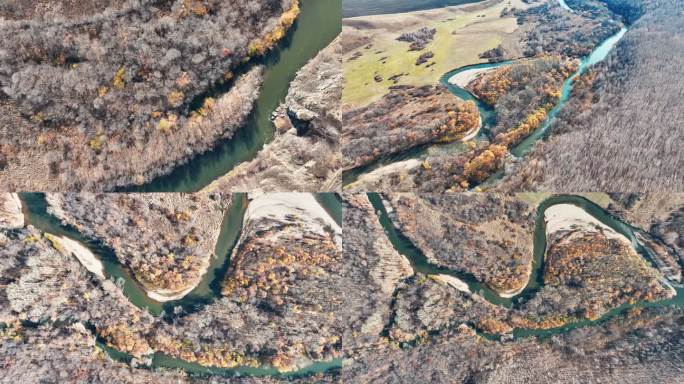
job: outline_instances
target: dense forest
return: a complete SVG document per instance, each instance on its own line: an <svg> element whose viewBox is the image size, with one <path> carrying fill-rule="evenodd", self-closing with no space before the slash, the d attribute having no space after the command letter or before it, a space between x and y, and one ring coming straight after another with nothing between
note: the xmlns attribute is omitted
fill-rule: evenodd
<svg viewBox="0 0 684 384"><path fill-rule="evenodd" d="M609 238L591 225L580 226L556 233L551 238L553 264L549 267L545 282L551 286L523 305L514 302L513 309L491 304L478 294L455 289L436 276L406 273L400 257L387 248L386 237L376 238L382 231L365 194L347 194L345 198L345 236L354 240L344 243L344 257L352 263L362 262L367 267L358 280L363 287L381 287L369 295L359 296L353 290L350 299L360 307L345 343L349 359L341 377L350 382L386 382L388 377L410 378L411 382L463 382L508 383L567 382L580 378L589 383L618 381L632 383L655 381L673 382L680 376L683 314L680 308L665 307L631 310L615 319L555 334L551 337L488 337L481 332L493 334L511 332L513 326L551 328L579 318L602 312L642 294L665 295L653 272L633 251L624 249L625 244ZM493 197L470 197L470 204L448 204L443 198L444 206L459 212L453 219L463 218L466 223L496 219L517 221L516 215L526 212L525 204L510 206L503 212ZM441 199L432 194L409 197L432 205ZM429 224L417 231L419 236L430 237L434 227ZM377 263L384 263L387 274L376 273ZM451 226L442 214L440 219L445 227ZM508 257L499 251L491 257ZM658 211L651 203L644 208ZM397 201L409 195L395 195ZM426 223L424 214L418 223Z"/></svg>
<svg viewBox="0 0 684 384"><path fill-rule="evenodd" d="M530 159L513 166L500 189L586 190L635 191L684 191L684 180L681 170L684 166L680 147L684 139L681 127L684 121L679 80L684 58L680 53L684 48L684 5L678 1L607 1L609 8L634 22L609 57L577 82L570 99L552 126L549 139L537 145ZM583 7L594 13L593 7L606 7L600 2L583 2ZM662 52L672 52L665 59Z"/></svg>
<svg viewBox="0 0 684 384"><path fill-rule="evenodd" d="M8 19L0 21L0 38L5 42L0 50L0 182L4 189L55 190L83 188L100 190L145 181L193 155L209 148L219 139L232 136L251 109L260 87L261 73L253 58L262 55L284 37L299 12L298 0L225 1L209 0L127 1L99 12L105 2L91 1L77 5L69 1L41 1L32 8L23 2L4 3L1 13ZM56 12L41 13L48 8Z"/></svg>
<svg viewBox="0 0 684 384"><path fill-rule="evenodd" d="M532 209L528 204L518 199L495 195L461 194L431 194L427 195L389 194L389 200L394 212L395 221L405 235L434 263L438 265L467 272L496 290L503 291L516 290L525 285L531 272L532 256L532 232L534 227Z"/></svg>
<svg viewBox="0 0 684 384"><path fill-rule="evenodd" d="M231 196L198 194L192 195L170 194L48 194L47 199L52 213L65 223L76 227L82 233L111 247L120 263L130 269L138 281L149 291L165 290L172 292L182 291L197 284L206 271L209 262L214 255L214 248L220 232L224 215L231 202Z"/></svg>

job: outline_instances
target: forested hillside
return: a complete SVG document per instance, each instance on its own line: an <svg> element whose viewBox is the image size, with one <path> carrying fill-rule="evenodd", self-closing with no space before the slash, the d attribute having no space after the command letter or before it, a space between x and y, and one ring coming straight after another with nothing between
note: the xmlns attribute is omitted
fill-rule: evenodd
<svg viewBox="0 0 684 384"><path fill-rule="evenodd" d="M610 9L623 15L626 21L633 20L640 11L644 15L637 19L606 61L580 79L569 102L564 108L553 127L548 142L538 144L530 161L522 172L509 178L501 187L507 189L528 189L532 184L535 189L575 191L579 190L642 191L684 191L682 145L684 138L684 110L681 76L684 60L684 2L673 0L635 1L605 1ZM584 8L601 3L585 3Z"/></svg>

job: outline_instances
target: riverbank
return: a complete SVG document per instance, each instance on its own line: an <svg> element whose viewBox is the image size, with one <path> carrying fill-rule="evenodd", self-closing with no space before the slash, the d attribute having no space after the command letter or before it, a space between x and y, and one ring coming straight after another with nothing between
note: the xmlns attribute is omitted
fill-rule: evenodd
<svg viewBox="0 0 684 384"><path fill-rule="evenodd" d="M547 236L557 232L566 231L571 231L578 228L587 227L593 227L599 231L608 238L615 239L628 244L631 246L632 242L624 236L616 232L611 228L604 224L576 205L570 204L556 204L546 209L544 215L546 232Z"/></svg>
<svg viewBox="0 0 684 384"><path fill-rule="evenodd" d="M0 193L0 228L9 228L7 229L18 228L24 226L25 219L22 210L22 206L19 197L16 193Z"/></svg>
<svg viewBox="0 0 684 384"><path fill-rule="evenodd" d="M300 13L291 31L286 34L282 42L261 61L265 68L262 90L247 120L230 140L220 141L208 151L194 157L186 163L175 168L167 175L161 176L144 185L127 189L144 192L196 192L209 185L216 180L227 175L241 163L254 160L267 144L273 140L276 128L271 120L273 113L286 97L290 83L301 68L334 40L341 30L341 0L301 0ZM246 192L235 185L229 184L224 192Z"/></svg>
<svg viewBox="0 0 684 384"><path fill-rule="evenodd" d="M249 193L250 203L247 208L244 218L244 222L255 221L265 218L282 222L287 222L291 221L290 216L300 217L301 223L306 224L306 229L314 233L325 235L330 231L334 234L334 238L337 245L341 247L342 241L342 230L340 226L312 195L307 193L273 193L265 194Z"/></svg>
<svg viewBox="0 0 684 384"><path fill-rule="evenodd" d="M448 83L457 86L461 88L465 88L474 80L495 69L495 67L486 67L484 68L476 68L468 69L464 71L458 73L448 78Z"/></svg>
<svg viewBox="0 0 684 384"><path fill-rule="evenodd" d="M345 85L342 96L343 108L358 108L369 104L387 93L394 85L408 85L419 86L436 84L442 75L451 69L488 61L480 55L501 45L506 47L508 57L521 57L523 34L527 27L517 25L516 18L501 12L507 8L528 9L529 5L520 0L506 2L494 0L478 3L401 13L355 17L343 19L343 45L347 47L343 53L343 70ZM433 37L425 42L423 50L410 50L409 43L396 40L397 36L404 34L409 35L421 29L435 31ZM426 53L433 54L425 65L416 64L418 57Z"/></svg>
<svg viewBox="0 0 684 384"><path fill-rule="evenodd" d="M271 119L276 128L275 137L261 149L254 159L240 164L202 189L203 192L238 191L264 192L287 191L338 191L341 180L338 173L341 166L341 157L338 144L341 127L339 104L343 82L340 65L340 44L338 38L319 53L298 71L283 102L272 114Z"/></svg>
<svg viewBox="0 0 684 384"><path fill-rule="evenodd" d="M65 236L58 236L48 233L44 233L44 235L52 244L55 249L66 256L72 256L76 258L85 269L94 274L101 279L105 279L104 268L102 263L87 247L76 241Z"/></svg>

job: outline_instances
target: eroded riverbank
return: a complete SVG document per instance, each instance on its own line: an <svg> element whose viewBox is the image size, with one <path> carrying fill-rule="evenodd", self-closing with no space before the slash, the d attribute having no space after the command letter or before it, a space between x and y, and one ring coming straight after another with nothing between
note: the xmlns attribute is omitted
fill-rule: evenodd
<svg viewBox="0 0 684 384"><path fill-rule="evenodd" d="M126 190L145 192L163 191L168 192L191 192L198 191L220 177L226 174L238 164L251 159L273 138L275 130L271 117L272 113L286 96L290 82L295 76L296 72L320 51L331 43L341 30L341 0L301 0L301 12L294 25L292 30L278 47L268 54L263 63L266 67L261 93L246 124L240 128L232 138L218 144L214 149L196 156L183 165L176 168L168 175L161 176L151 182L139 187L134 187Z"/></svg>

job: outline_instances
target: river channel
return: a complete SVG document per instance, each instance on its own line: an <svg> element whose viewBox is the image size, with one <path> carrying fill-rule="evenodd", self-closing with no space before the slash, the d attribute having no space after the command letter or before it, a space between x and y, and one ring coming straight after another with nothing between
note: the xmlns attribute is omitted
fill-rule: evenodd
<svg viewBox="0 0 684 384"><path fill-rule="evenodd" d="M225 278L230 262L230 256L241 234L244 215L248 205L247 194L234 194L232 203L224 216L220 232L209 267L198 285L183 298L165 303L161 303L150 298L140 283L135 279L130 270L119 263L112 249L99 241L85 236L72 226L66 225L49 213L45 195L40 193L22 193L20 196L26 224L31 225L42 231L59 236L65 236L86 246L103 263L105 276L117 283L130 302L140 308L147 310L154 316L160 316L169 321L173 319L175 307L182 307L187 314L197 311L221 297L221 283ZM239 376L239 375L262 376L293 377L317 373L341 367L341 360L319 361L295 371L282 373L271 366L226 368L208 367L178 359L156 352L152 357L151 368L163 368L180 369L191 374L204 375ZM339 196L330 193L315 194L317 202L336 220L341 220L342 206ZM98 344L112 359L129 363L134 357L108 346L100 340Z"/></svg>
<svg viewBox="0 0 684 384"><path fill-rule="evenodd" d="M171 173L159 177L144 185L124 189L128 191L155 192L196 192L228 172L240 163L251 160L274 136L275 128L271 120L271 114L284 99L297 71L326 46L341 32L341 0L301 0L301 12L289 33L261 62L267 67L261 92L251 113L246 122L231 139L225 140L209 151L195 156L186 163L175 168Z"/></svg>
<svg viewBox="0 0 684 384"><path fill-rule="evenodd" d="M548 134L549 128L570 97L575 79L584 73L592 66L606 59L613 48L628 30L623 26L620 31L606 39L593 50L590 55L581 58L578 70L563 82L560 97L556 104L549 112L547 117L538 128L517 145L510 149L510 153L516 157L521 157L528 153L536 142ZM428 156L444 154L457 154L465 152L467 148L464 142L460 141L443 145L430 143L412 148L393 155L387 156L369 164L343 172L343 185L347 186L358 180L361 176L379 168L401 161L412 159L422 160ZM475 103L479 111L482 123L482 128L474 140L490 139L490 128L496 124L496 113L494 108L481 101L468 90L462 87L449 83L449 79L460 73L475 69L493 69L514 63L519 60L509 60L496 63L485 63L470 65L458 68L444 74L440 79L440 84L447 87L450 92L464 101L471 101ZM503 174L500 170L480 185L482 186L493 185ZM559 0L560 5L568 11L573 12L563 0Z"/></svg>
<svg viewBox="0 0 684 384"><path fill-rule="evenodd" d="M429 261L425 255L405 236L396 228L388 214L382 198L379 194L369 192L368 197L375 210L381 224L391 243L398 252L408 258L412 265L415 272L428 275L434 275L443 274L453 276L465 282L468 286L471 292L479 294L492 304L508 307L512 307L528 300L535 295L543 285L544 259L546 248L546 230L544 216L545 211L552 206L560 204L572 204L582 209L602 223L629 239L635 250L652 265L650 251L636 237L637 229L615 217L593 202L581 196L569 195L557 195L547 198L537 206L533 242L533 257L532 272L527 285L521 293L512 298L506 298L502 297L486 285L478 281L470 274L442 267ZM581 327L599 324L621 314L629 308L638 307L666 306L673 305L684 308L684 288L676 287L676 295L672 299L653 302L640 301L634 304L625 304L607 312L597 320L581 320L572 322L562 327L544 330L536 329L515 329L512 337L527 337L532 336L547 337Z"/></svg>

